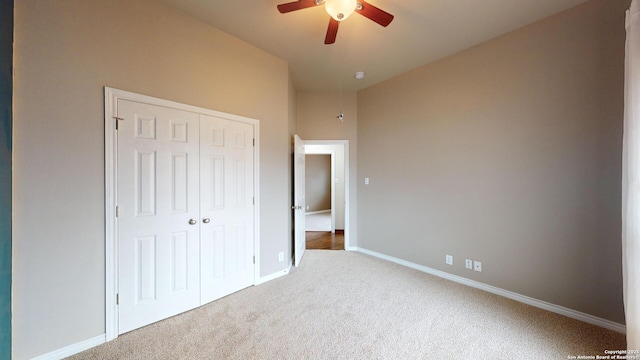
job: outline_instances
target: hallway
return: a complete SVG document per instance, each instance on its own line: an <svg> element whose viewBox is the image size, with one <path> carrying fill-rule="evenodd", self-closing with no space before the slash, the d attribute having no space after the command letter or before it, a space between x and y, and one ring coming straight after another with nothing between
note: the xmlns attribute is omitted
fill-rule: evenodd
<svg viewBox="0 0 640 360"><path fill-rule="evenodd" d="M336 250L344 250L344 230L336 230L335 234L330 232L322 231L306 231L306 249L313 249Z"/></svg>

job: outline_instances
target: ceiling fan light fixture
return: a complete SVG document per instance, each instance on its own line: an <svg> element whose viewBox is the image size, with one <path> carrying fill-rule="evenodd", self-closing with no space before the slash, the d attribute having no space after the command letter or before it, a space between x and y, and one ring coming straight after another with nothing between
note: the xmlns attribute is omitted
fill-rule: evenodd
<svg viewBox="0 0 640 360"><path fill-rule="evenodd" d="M341 21L347 18L356 10L357 4L357 0L325 0L325 8L327 12L331 17L337 21Z"/></svg>

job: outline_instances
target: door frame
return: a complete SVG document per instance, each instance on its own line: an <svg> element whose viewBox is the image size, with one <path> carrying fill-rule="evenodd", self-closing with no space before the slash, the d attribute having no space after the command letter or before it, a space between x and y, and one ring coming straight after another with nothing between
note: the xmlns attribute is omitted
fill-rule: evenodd
<svg viewBox="0 0 640 360"><path fill-rule="evenodd" d="M345 202L344 215L344 243L345 251L354 250L350 248L350 187L349 160L349 140L304 140L305 145L313 147L314 146L343 146L344 164L344 179L345 193L344 198ZM325 152L317 151L312 150L312 154L332 154L332 167L331 171L332 175L332 197L333 197L335 183L335 163L334 158L336 155L329 150ZM334 217L335 205L332 200L332 230L335 230L335 215Z"/></svg>
<svg viewBox="0 0 640 360"><path fill-rule="evenodd" d="M172 108L249 124L253 126L254 134L254 235L254 285L258 284L260 276L260 200L259 153L260 137L259 120L180 103L108 87L104 87L105 113L105 337L107 342L118 337L118 307L117 303L118 285L118 249L116 208L117 200L117 135L116 124L117 104L119 99Z"/></svg>

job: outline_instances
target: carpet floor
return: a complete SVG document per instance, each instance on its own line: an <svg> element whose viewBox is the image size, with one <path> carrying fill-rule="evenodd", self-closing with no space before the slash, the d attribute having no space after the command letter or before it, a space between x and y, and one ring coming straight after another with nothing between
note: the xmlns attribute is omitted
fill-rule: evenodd
<svg viewBox="0 0 640 360"><path fill-rule="evenodd" d="M302 265L285 276L261 285L249 288L185 313L122 335L115 340L76 355L71 359L566 359L571 357L603 355L605 350L626 349L624 335L446 280L357 252L310 250L305 253Z"/></svg>

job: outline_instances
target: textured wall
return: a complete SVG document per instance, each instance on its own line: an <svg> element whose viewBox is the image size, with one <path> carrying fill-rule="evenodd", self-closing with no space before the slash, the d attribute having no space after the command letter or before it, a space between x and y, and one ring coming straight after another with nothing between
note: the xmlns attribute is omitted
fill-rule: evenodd
<svg viewBox="0 0 640 360"><path fill-rule="evenodd" d="M14 321L13 352L16 359L30 358L104 334L105 261L104 236L104 86L111 87L252 118L260 120L261 239L260 250L260 270L262 277L286 270L288 262L278 262L278 253L290 250L288 219L290 212L288 198L290 109L289 76L286 62L161 3L149 0L77 0L55 1L24 0L15 3L14 150L14 199L14 260Z"/></svg>
<svg viewBox="0 0 640 360"><path fill-rule="evenodd" d="M358 93L358 171L359 247L365 248L624 324L622 300L620 214L624 55L624 12L630 1L595 0L395 78ZM464 258L483 261L483 273L464 269ZM454 266L445 265L445 254L454 255ZM370 177L371 185L363 185L363 177Z"/></svg>
<svg viewBox="0 0 640 360"><path fill-rule="evenodd" d="M11 207L12 139L12 73L13 51L13 0L0 0L0 359L9 359L11 354L11 277L12 263L11 259L12 239L11 223L12 213Z"/></svg>

